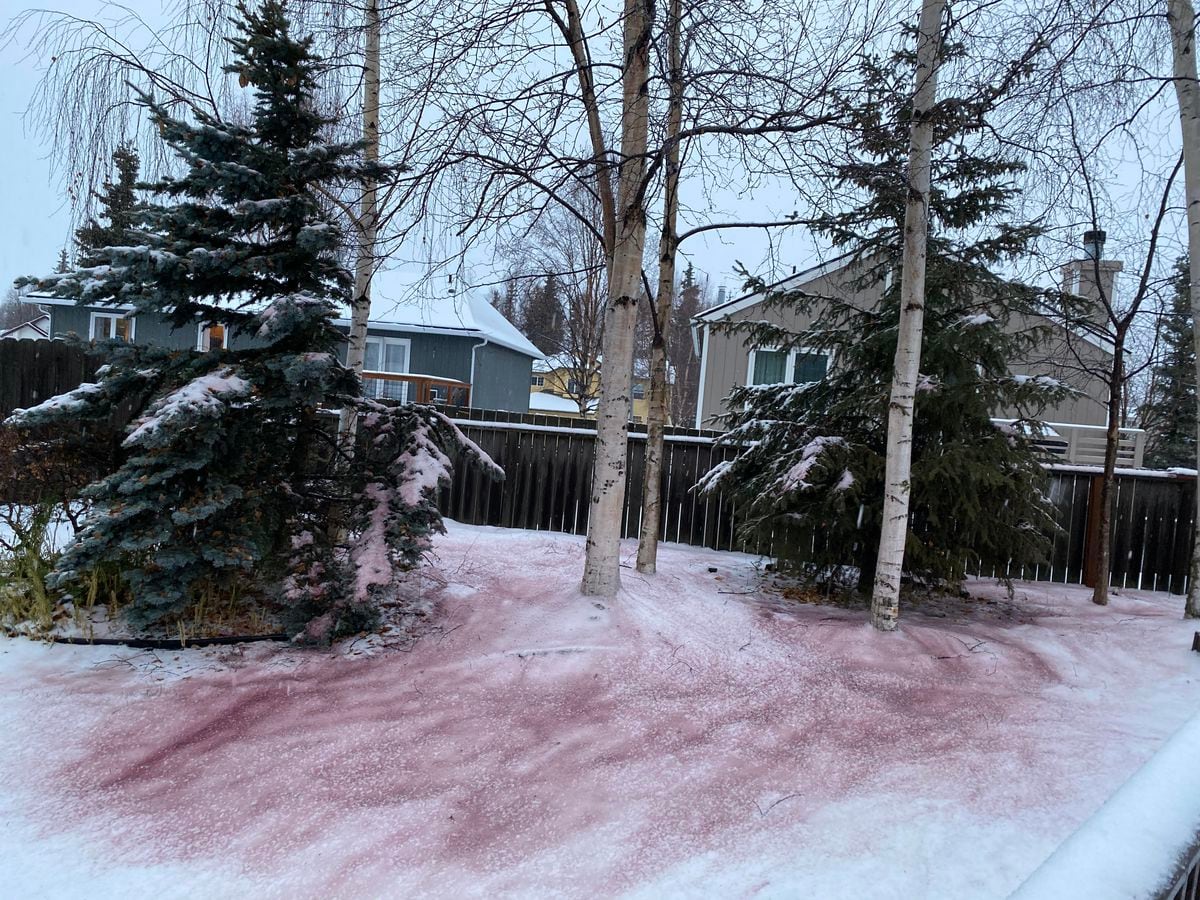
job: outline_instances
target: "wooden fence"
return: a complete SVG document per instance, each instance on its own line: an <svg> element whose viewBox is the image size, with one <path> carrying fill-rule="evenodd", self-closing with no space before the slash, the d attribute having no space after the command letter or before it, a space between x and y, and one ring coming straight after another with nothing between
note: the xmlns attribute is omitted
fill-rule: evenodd
<svg viewBox="0 0 1200 900"><path fill-rule="evenodd" d="M508 473L504 483L494 484L461 470L441 499L443 513L462 522L582 534L586 532L596 423L580 419L467 409L448 409L452 417ZM1112 585L1122 587L1184 592L1195 517L1195 477L1125 470L1117 479L1112 536ZM770 554L770 545L747 546L738 540L735 504L721 495L701 497L691 490L700 476L735 452L715 443L717 432L668 428L663 465L661 537L665 540L718 549ZM101 360L78 346L61 341L0 339L0 417L71 389L92 377ZM1083 467L1058 467L1049 486L1060 524L1049 563L1007 575L1029 579L1071 583L1094 583L1088 562L1096 558L1096 470ZM636 537L640 526L645 430L632 425L623 536ZM988 570L980 575L1005 574Z"/></svg>
<svg viewBox="0 0 1200 900"><path fill-rule="evenodd" d="M16 408L27 408L58 394L74 389L84 382L92 379L102 360L97 355L87 353L82 347L59 340L3 339L0 343L0 420L7 416Z"/></svg>
<svg viewBox="0 0 1200 900"><path fill-rule="evenodd" d="M506 481L497 485L472 472L456 471L452 486L440 497L443 514L466 523L583 534L587 529L596 423L582 420L470 410L448 410L460 427L506 471ZM1118 476L1112 528L1111 581L1112 586L1183 593L1186 588L1195 509L1195 477L1126 469ZM736 506L721 495L700 497L692 489L699 477L721 461L731 458L735 450L715 443L716 432L669 428L664 448L661 537L666 540L718 549L770 554L770 545L745 545L738 540ZM1049 489L1060 526L1047 564L1015 571L982 570L974 574L1081 584L1094 583L1088 564L1096 555L1096 470L1085 467L1055 467ZM635 537L639 531L644 467L645 433L631 428L623 528L624 537Z"/></svg>

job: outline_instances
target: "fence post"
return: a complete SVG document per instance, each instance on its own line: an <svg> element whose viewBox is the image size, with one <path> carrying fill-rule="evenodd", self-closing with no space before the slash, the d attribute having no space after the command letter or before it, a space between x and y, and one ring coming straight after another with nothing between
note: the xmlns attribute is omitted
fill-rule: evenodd
<svg viewBox="0 0 1200 900"><path fill-rule="evenodd" d="M1100 512L1103 483L1103 475L1099 475L1091 477L1086 517L1084 554L1082 580L1086 587L1095 587L1099 576L1100 546L1100 533L1101 519Z"/></svg>

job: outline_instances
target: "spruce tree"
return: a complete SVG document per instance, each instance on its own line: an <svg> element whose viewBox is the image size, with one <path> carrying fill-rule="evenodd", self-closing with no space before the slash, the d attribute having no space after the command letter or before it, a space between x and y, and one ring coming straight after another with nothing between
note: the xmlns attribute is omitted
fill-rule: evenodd
<svg viewBox="0 0 1200 900"><path fill-rule="evenodd" d="M1187 256L1177 260L1171 311L1160 324L1160 337L1164 345L1162 360L1152 371L1152 387L1148 401L1141 411L1141 418L1148 430L1148 444L1145 456L1145 465L1157 468L1178 467L1195 468L1197 457L1197 407L1195 353L1189 284L1189 268Z"/></svg>
<svg viewBox="0 0 1200 900"><path fill-rule="evenodd" d="M232 337L253 338L205 352L115 343L97 381L14 416L18 426L108 419L117 409L133 409L118 468L83 492L93 508L55 568L54 583L64 587L87 571L115 567L128 585L134 624L170 621L204 596L248 595L278 606L282 617L310 638L323 639L364 623L380 598L395 590L395 574L416 564L441 522L433 496L448 478L453 453L499 473L442 415L422 407L385 407L362 399L360 382L337 358L340 336L331 322L349 298L352 279L339 260L340 229L324 214L317 191L387 172L363 163L358 144L327 143L321 136L331 123L311 101L322 66L305 39L293 39L280 2L269 0L256 13L241 5L231 73L255 93L249 124L230 124L194 108L189 122L149 96L142 98L166 143L186 165L183 174L150 185L120 243L93 250L100 263L42 281L56 294L88 304L132 305L138 315L162 317L191 335L200 324L221 324ZM335 417L322 412L351 403L359 406L361 447L347 466L336 463Z"/></svg>
<svg viewBox="0 0 1200 900"><path fill-rule="evenodd" d="M522 332L541 352L552 355L561 352L563 347L563 307L560 286L556 277L550 274L540 285L535 285L527 298L522 310Z"/></svg>
<svg viewBox="0 0 1200 900"><path fill-rule="evenodd" d="M822 351L833 358L826 378L812 383L745 386L732 391L724 419L738 456L710 472L701 486L733 494L747 539L772 535L781 558L820 578L838 565L857 565L859 589L871 589L882 515L887 411L897 337L905 194L907 65L884 66L868 62L868 80L881 94L845 109L858 135L850 157L837 167L837 188L859 200L851 209L827 216L817 228L854 261L853 289L868 297L882 288L879 304L865 308L855 298L784 291L767 294L767 306L793 308L814 318L811 327L798 335L764 321L734 325L754 346ZM955 583L977 563L1006 570L1039 560L1054 529L1053 510L1044 493L1047 478L1030 438L1039 412L1068 389L1049 378L1013 376L1007 364L1044 334L1006 330L1011 311L1034 308L1038 292L998 277L993 270L1022 252L1036 231L1006 222L1020 166L979 149L983 110L947 103L938 112L938 138L931 200L921 390L915 408L911 515L904 567L909 577L932 583ZM995 409L1019 407L1027 418L1001 428L991 422Z"/></svg>
<svg viewBox="0 0 1200 900"><path fill-rule="evenodd" d="M133 144L125 141L115 149L112 156L116 177L116 181L106 181L102 190L94 195L102 207L105 224L101 224L92 218L77 230L75 237L78 253L78 265L82 267L99 265L102 259L96 252L105 247L123 244L135 222L137 199L136 191L140 162L139 156Z"/></svg>
<svg viewBox="0 0 1200 900"><path fill-rule="evenodd" d="M694 267L689 263L677 291L672 311L667 352L671 380L670 397L671 424L678 426L690 426L694 421L699 383L699 359L696 355L691 337L691 320L700 310L701 287L696 281Z"/></svg>

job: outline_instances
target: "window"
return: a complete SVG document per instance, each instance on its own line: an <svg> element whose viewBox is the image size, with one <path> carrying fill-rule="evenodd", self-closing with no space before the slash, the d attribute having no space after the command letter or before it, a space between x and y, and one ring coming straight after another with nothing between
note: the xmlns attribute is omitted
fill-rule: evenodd
<svg viewBox="0 0 1200 900"><path fill-rule="evenodd" d="M544 375L535 374L531 376L531 386L536 387L544 387L545 383L545 379Z"/></svg>
<svg viewBox="0 0 1200 900"><path fill-rule="evenodd" d="M824 352L802 351L794 351L793 375L792 379L793 383L801 384L818 382L826 377L828 370L828 357Z"/></svg>
<svg viewBox="0 0 1200 900"><path fill-rule="evenodd" d="M226 340L225 329L223 325L215 324L206 326L202 325L198 326L198 340L197 349L205 351L226 349Z"/></svg>
<svg viewBox="0 0 1200 900"><path fill-rule="evenodd" d="M93 312L90 318L90 340L116 340L128 342L134 340L134 319L118 313L101 313Z"/></svg>
<svg viewBox="0 0 1200 900"><path fill-rule="evenodd" d="M407 374L409 370L410 339L368 336L365 349L364 372L371 373ZM366 377L364 381L364 392L366 396L375 399L385 399L408 402L409 396L409 387L407 381L401 380Z"/></svg>
<svg viewBox="0 0 1200 900"><path fill-rule="evenodd" d="M568 379L567 393L576 396L583 394L582 382L574 378Z"/></svg>
<svg viewBox="0 0 1200 900"><path fill-rule="evenodd" d="M632 386L632 398L635 400L642 400L645 396L645 384L638 382Z"/></svg>
<svg viewBox="0 0 1200 900"><path fill-rule="evenodd" d="M769 349L753 349L750 354L748 373L748 383L754 385L788 383L801 384L814 383L822 380L827 376L831 358L829 351L810 350L802 348L786 351Z"/></svg>
<svg viewBox="0 0 1200 900"><path fill-rule="evenodd" d="M769 350L757 350L752 353L752 384L776 384L785 382L787 353L783 351Z"/></svg>

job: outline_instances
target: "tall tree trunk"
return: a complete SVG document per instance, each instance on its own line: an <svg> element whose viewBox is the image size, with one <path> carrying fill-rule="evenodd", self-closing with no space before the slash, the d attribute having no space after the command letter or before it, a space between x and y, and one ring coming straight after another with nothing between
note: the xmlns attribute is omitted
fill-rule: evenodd
<svg viewBox="0 0 1200 900"><path fill-rule="evenodd" d="M672 317L677 248L678 189L680 165L680 148L678 138L682 125L683 97L683 78L681 52L681 0L671 0L668 12L668 46L670 88L666 140L667 154L666 159L663 222L660 243L659 273L651 359L649 406L647 420L641 523L636 568L640 573L653 574L656 570L657 548L661 519L661 477L665 427L668 416L668 393L667 334Z"/></svg>
<svg viewBox="0 0 1200 900"><path fill-rule="evenodd" d="M914 408L922 342L929 196L934 129L930 113L935 101L945 0L923 0L919 25L908 170L908 192L905 212L899 330L888 416L883 516L872 603L872 624L880 630L890 631L896 628L908 522Z"/></svg>
<svg viewBox="0 0 1200 900"><path fill-rule="evenodd" d="M1127 332L1119 326L1114 335L1114 352L1110 376L1105 453L1097 513L1099 517L1096 580L1093 590L1093 603L1107 606L1111 564L1112 497L1115 484L1115 469L1120 436L1120 406L1124 374L1124 344Z"/></svg>
<svg viewBox="0 0 1200 900"><path fill-rule="evenodd" d="M1193 323L1193 337L1195 342L1197 377L1200 381L1200 89L1197 85L1197 69L1195 57L1195 15L1192 0L1167 0L1168 20L1171 28L1175 85L1182 136L1189 256L1189 286ZM1185 612L1187 618L1200 618L1200 525L1195 531ZM1200 524L1200 488L1196 492L1197 511L1196 520ZM1198 435L1198 454L1200 454L1200 435Z"/></svg>
<svg viewBox="0 0 1200 900"><path fill-rule="evenodd" d="M627 473L626 468L634 343L646 223L643 185L648 134L648 79L653 0L624 0L621 154L618 188L616 234L605 319L597 432L584 572L581 589L585 595L613 596L620 588L619 547Z"/></svg>
<svg viewBox="0 0 1200 900"><path fill-rule="evenodd" d="M373 177L365 181L358 219L354 224L357 251L346 361L347 366L361 377L364 367L366 341L371 304L370 288L376 260L379 224L378 183ZM379 117L380 97L380 52L381 20L378 0L367 0L364 15L365 32L362 125L365 160L377 164L380 155ZM342 412L339 425L340 443L344 454L352 455L357 422L354 408L346 407Z"/></svg>

